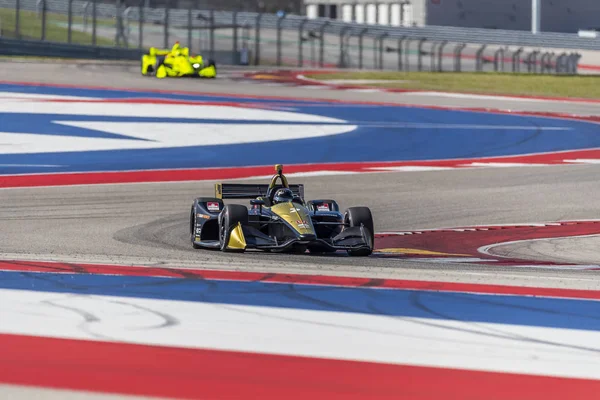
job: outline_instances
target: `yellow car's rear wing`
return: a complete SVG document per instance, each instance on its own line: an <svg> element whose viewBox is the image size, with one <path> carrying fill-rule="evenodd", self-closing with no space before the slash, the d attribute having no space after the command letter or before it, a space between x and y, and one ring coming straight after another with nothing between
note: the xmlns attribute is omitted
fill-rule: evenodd
<svg viewBox="0 0 600 400"><path fill-rule="evenodd" d="M221 199L253 199L262 196L267 196L270 185L268 184L239 184L217 183L215 185L215 197ZM304 198L304 184L290 184L288 188L292 191L294 195ZM281 185L276 185L272 190L276 190L282 187Z"/></svg>

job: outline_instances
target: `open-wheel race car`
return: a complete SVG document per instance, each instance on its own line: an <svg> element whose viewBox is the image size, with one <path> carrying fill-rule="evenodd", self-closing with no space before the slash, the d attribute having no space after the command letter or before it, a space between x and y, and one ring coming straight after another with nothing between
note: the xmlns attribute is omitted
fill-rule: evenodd
<svg viewBox="0 0 600 400"><path fill-rule="evenodd" d="M189 52L189 48L180 46L177 41L171 49L159 49L151 47L148 53L143 55L141 61L141 73L145 76L154 76L158 78L175 77L215 78L217 73L215 64L213 60L209 60L205 63L202 55L190 56Z"/></svg>
<svg viewBox="0 0 600 400"><path fill-rule="evenodd" d="M191 208L189 225L192 247L197 248L208 248L241 252L250 249L278 252L303 253L307 250L312 253L327 253L342 250L353 256L368 256L373 252L374 240L374 226L371 210L367 207L350 207L343 214L335 200L304 200L304 184L288 184L281 165L276 165L276 173L272 178L270 184L235 184L219 183L215 184L215 198L201 197L195 199ZM246 205L232 204L224 204L223 199L250 199L250 209Z"/></svg>

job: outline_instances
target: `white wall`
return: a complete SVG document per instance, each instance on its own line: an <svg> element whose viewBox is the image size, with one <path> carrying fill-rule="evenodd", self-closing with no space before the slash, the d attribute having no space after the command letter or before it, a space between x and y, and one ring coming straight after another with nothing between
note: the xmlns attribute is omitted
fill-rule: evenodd
<svg viewBox="0 0 600 400"><path fill-rule="evenodd" d="M403 26L412 26L412 25L414 21L413 9L413 5L410 3L403 3L401 6L402 10L401 17L402 18L401 25Z"/></svg>
<svg viewBox="0 0 600 400"><path fill-rule="evenodd" d="M366 23L369 24L375 24L377 23L376 18L377 10L376 5L371 3L366 5Z"/></svg>
<svg viewBox="0 0 600 400"><path fill-rule="evenodd" d="M353 12L353 6L349 4L345 4L342 6L341 13L341 17L342 21L347 22L352 22Z"/></svg>
<svg viewBox="0 0 600 400"><path fill-rule="evenodd" d="M425 24L425 16L426 2L432 0L305 0L307 17L312 18L318 18L318 4L330 5L335 4L338 6L338 19L347 22L352 22L352 2L354 5L356 22L361 23L400 26L412 26L414 21L420 26ZM442 0L441 1L447 2L451 0ZM462 1L460 0L452 0L453 1Z"/></svg>
<svg viewBox="0 0 600 400"><path fill-rule="evenodd" d="M306 13L307 17L312 19L318 17L318 5L316 4L307 4L306 7Z"/></svg>
<svg viewBox="0 0 600 400"><path fill-rule="evenodd" d="M389 23L389 5L384 3L380 3L379 5L378 3L378 24L384 25L388 25Z"/></svg>
<svg viewBox="0 0 600 400"><path fill-rule="evenodd" d="M401 5L399 4L392 4L391 11L390 9L391 15L391 25L394 26L400 26L401 24Z"/></svg>
<svg viewBox="0 0 600 400"><path fill-rule="evenodd" d="M355 8L356 18L356 22L360 23L364 23L365 21L365 6L361 4L356 4Z"/></svg>

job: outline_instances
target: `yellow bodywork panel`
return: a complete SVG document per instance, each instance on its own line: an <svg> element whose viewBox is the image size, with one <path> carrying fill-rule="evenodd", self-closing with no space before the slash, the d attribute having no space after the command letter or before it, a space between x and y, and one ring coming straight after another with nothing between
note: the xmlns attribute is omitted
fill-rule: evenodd
<svg viewBox="0 0 600 400"><path fill-rule="evenodd" d="M215 78L217 73L216 71L216 67L213 65L210 66L202 69L199 74L201 77L210 78Z"/></svg>
<svg viewBox="0 0 600 400"><path fill-rule="evenodd" d="M231 232L227 246L227 249L232 250L245 250L247 245L243 232L241 224L242 223L238 223Z"/></svg>
<svg viewBox="0 0 600 400"><path fill-rule="evenodd" d="M287 222L300 234L316 234L310 217L307 213L304 208L291 202L286 202L277 204L271 207L271 209L274 213Z"/></svg>

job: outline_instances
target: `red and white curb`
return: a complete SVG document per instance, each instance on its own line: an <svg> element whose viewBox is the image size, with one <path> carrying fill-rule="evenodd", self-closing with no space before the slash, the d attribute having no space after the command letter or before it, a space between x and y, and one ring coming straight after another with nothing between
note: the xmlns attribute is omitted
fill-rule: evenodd
<svg viewBox="0 0 600 400"><path fill-rule="evenodd" d="M541 260L532 261L496 254L491 250L496 247L516 244L525 242L567 238L587 237L600 235L600 220L584 220L582 221L560 221L539 223L477 226L386 232L381 232L377 234L375 255L387 258L399 258L417 262L452 263L475 263L507 267L575 270L600 270L600 265L584 265L573 263L559 263Z"/></svg>

